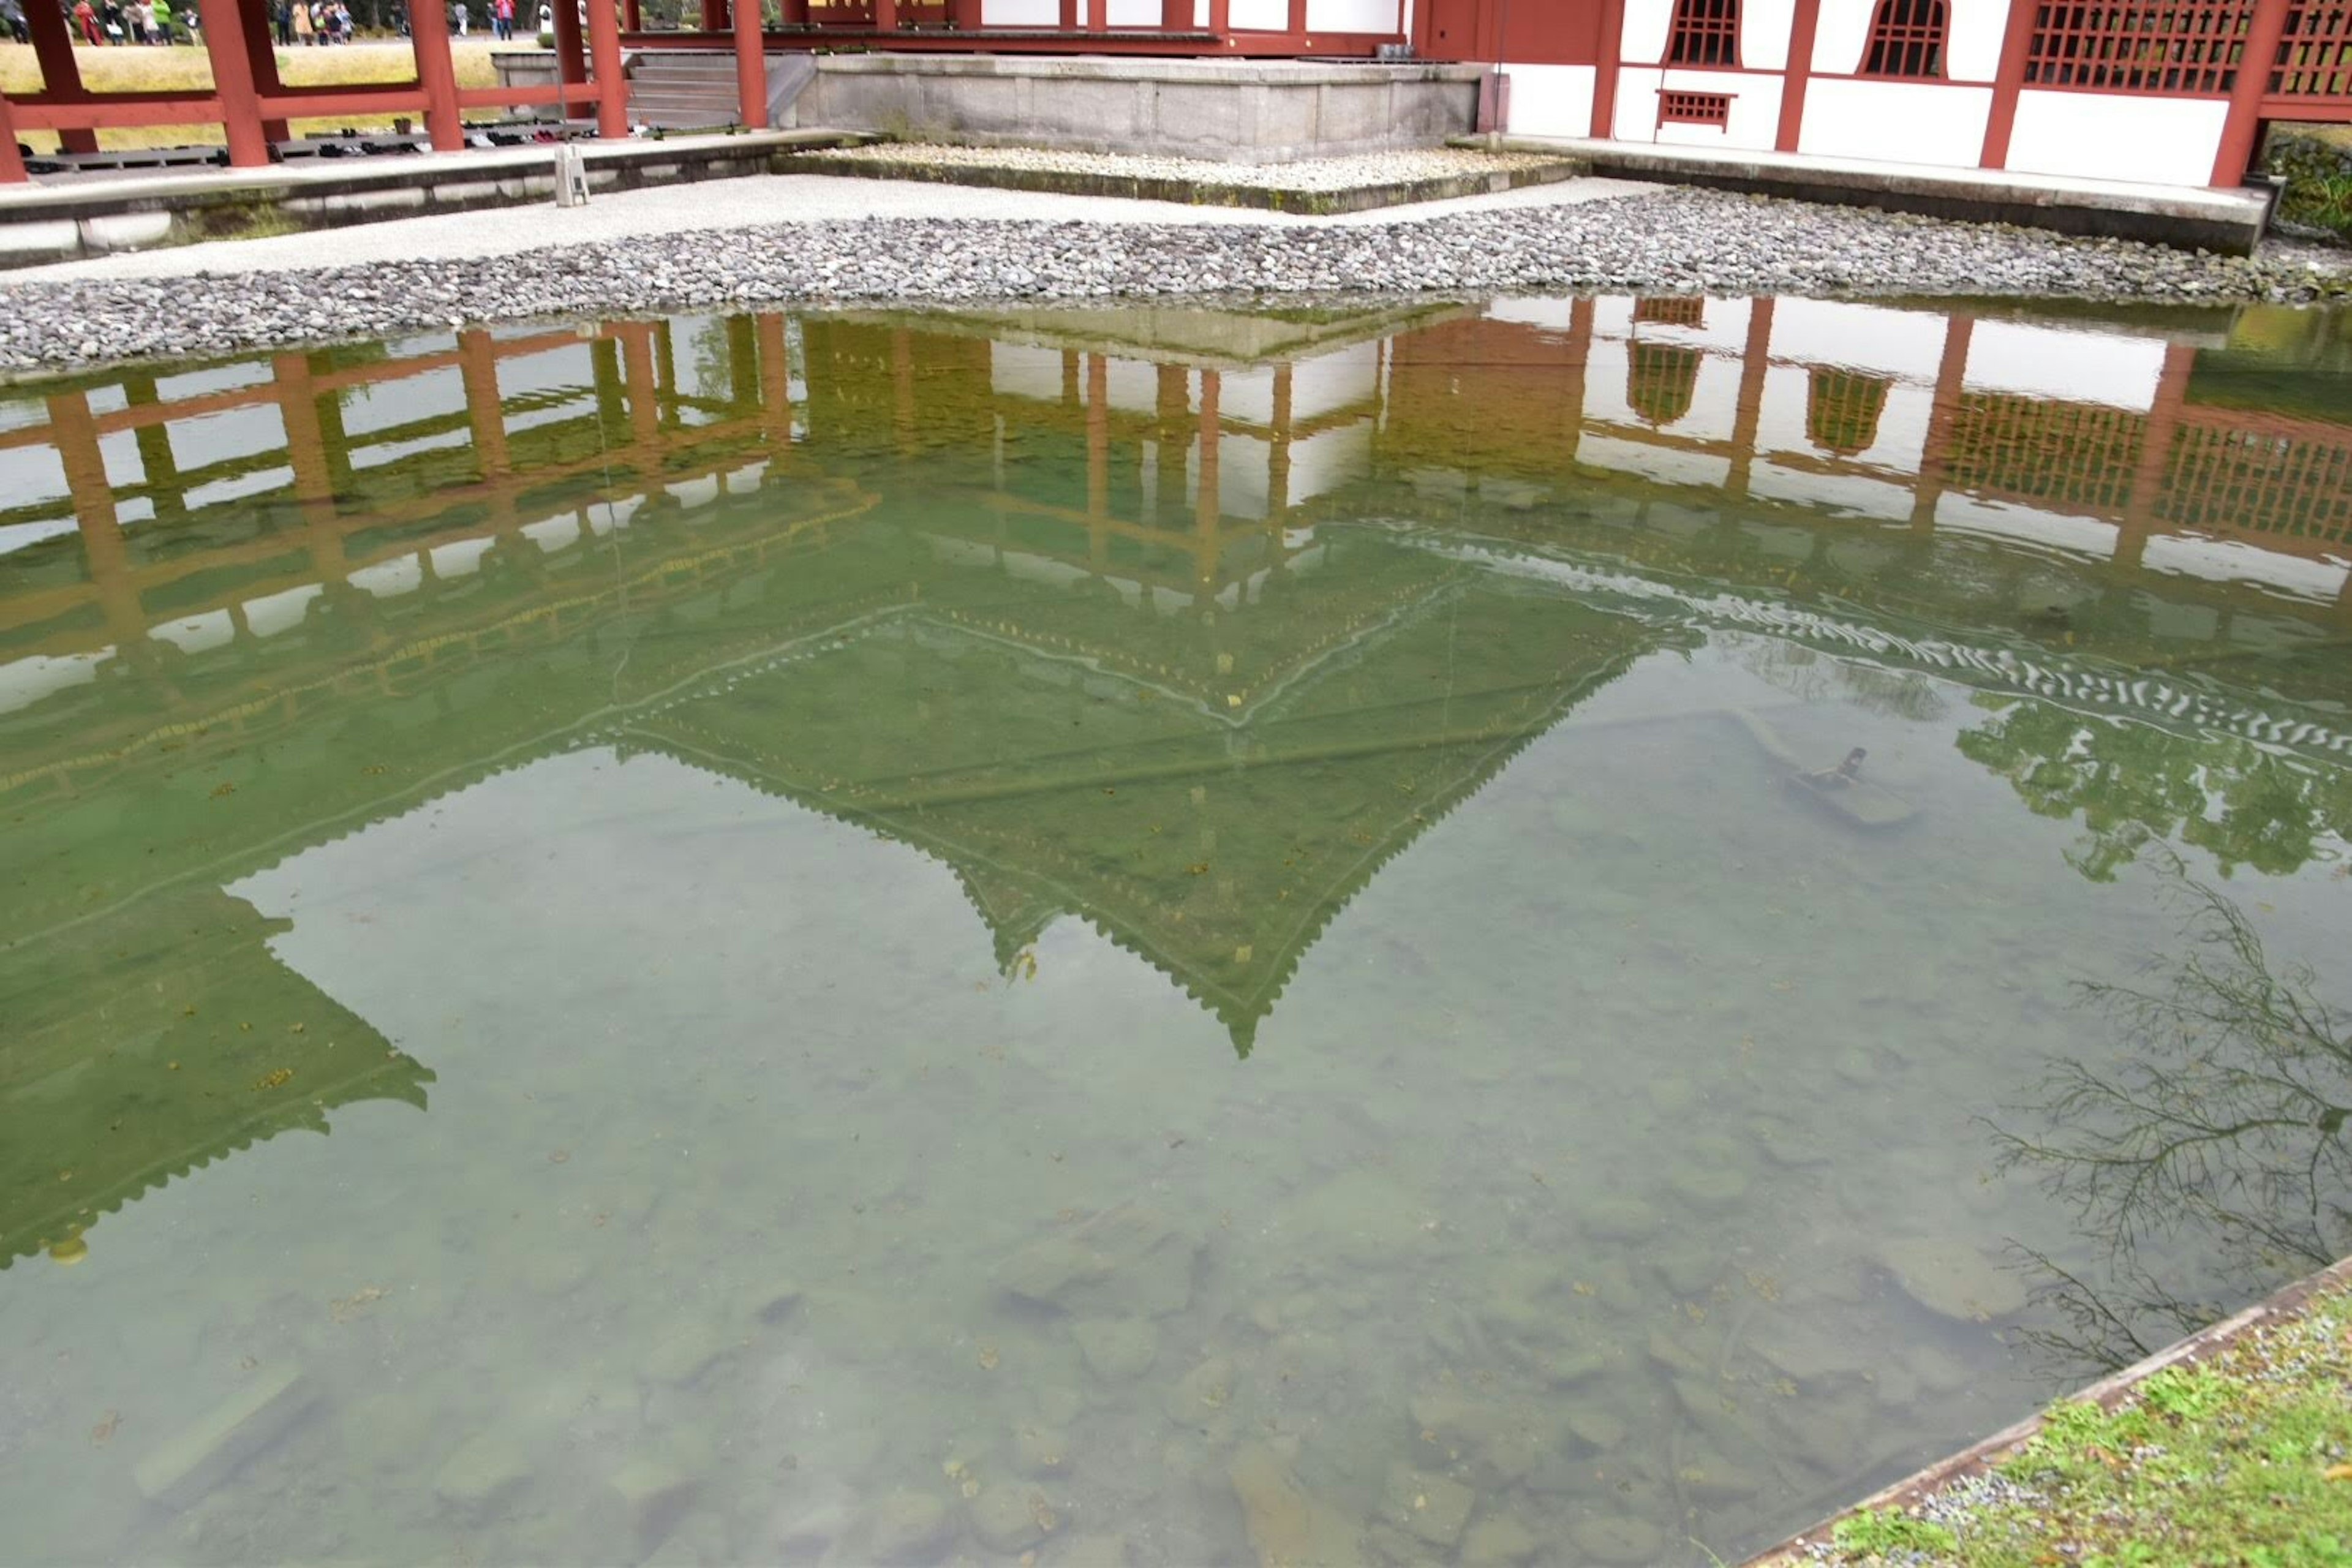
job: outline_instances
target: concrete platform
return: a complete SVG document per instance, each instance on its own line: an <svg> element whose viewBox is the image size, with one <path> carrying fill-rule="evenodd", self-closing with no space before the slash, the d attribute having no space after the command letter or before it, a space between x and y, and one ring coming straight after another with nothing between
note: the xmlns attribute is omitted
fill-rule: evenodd
<svg viewBox="0 0 2352 1568"><path fill-rule="evenodd" d="M267 168L127 172L0 188L0 268L205 240L284 234L383 220L553 201L553 144L435 154L306 162ZM592 193L764 174L782 168L795 153L869 141L857 133L804 130L580 143Z"/></svg>
<svg viewBox="0 0 2352 1568"><path fill-rule="evenodd" d="M2250 255L2266 228L2274 197L2269 189L2218 189L2149 185L2069 177L1733 150L1570 138L1479 135L1454 138L1451 145L1556 153L1582 160L1598 174L1759 193L1814 202L1864 206L1966 221L2009 223L2079 236L2116 237L2232 255Z"/></svg>

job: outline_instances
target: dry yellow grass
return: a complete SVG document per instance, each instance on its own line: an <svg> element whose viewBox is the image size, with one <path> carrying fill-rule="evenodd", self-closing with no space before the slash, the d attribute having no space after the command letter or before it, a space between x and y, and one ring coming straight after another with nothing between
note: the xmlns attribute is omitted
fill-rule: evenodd
<svg viewBox="0 0 2352 1568"><path fill-rule="evenodd" d="M97 91L210 90L213 79L205 47L76 47L76 62L85 85ZM280 79L292 87L409 80L414 77L413 55L406 41L275 50ZM102 148L218 145L223 136L215 125L135 126L99 132ZM42 83L35 51L27 46L0 43L0 93L36 90ZM496 86L490 42L451 40L457 76L460 87ZM296 136L346 126L377 130L390 125L390 115L296 120L290 128ZM26 130L20 138L37 151L53 151L58 142L53 132Z"/></svg>

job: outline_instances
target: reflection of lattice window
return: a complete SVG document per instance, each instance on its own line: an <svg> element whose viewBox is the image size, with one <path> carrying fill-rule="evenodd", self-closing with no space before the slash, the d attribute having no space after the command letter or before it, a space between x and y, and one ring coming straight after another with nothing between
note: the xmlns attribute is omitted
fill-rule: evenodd
<svg viewBox="0 0 2352 1568"><path fill-rule="evenodd" d="M1636 323L1657 323L1696 328L1704 325L1705 299L1701 297L1640 297L1633 301L1633 319Z"/></svg>
<svg viewBox="0 0 2352 1568"><path fill-rule="evenodd" d="M1807 409L1808 439L1824 451L1845 456L1858 455L1876 443L1878 424L1885 405L1889 384L1885 378L1830 368L1815 368L1810 372Z"/></svg>
<svg viewBox="0 0 2352 1568"><path fill-rule="evenodd" d="M1666 63L1676 65L1737 67L1739 62L1738 36L1738 0L1676 0L1666 55Z"/></svg>
<svg viewBox="0 0 2352 1568"><path fill-rule="evenodd" d="M2114 512L2126 506L2144 435L2144 416L2100 405L2048 401L2011 394L1972 393L1964 395L1953 423L1950 475L1957 489L1993 492L2091 512Z"/></svg>
<svg viewBox="0 0 2352 1568"><path fill-rule="evenodd" d="M1863 74L1913 79L1939 79L1944 75L1943 58L1947 16L1944 0L1880 0L1863 65Z"/></svg>
<svg viewBox="0 0 2352 1568"><path fill-rule="evenodd" d="M2028 85L2102 89L2109 91L2218 95L2228 94L2252 16L2253 0L2183 0L2171 4L2072 3L2039 3L2024 78Z"/></svg>
<svg viewBox="0 0 2352 1568"><path fill-rule="evenodd" d="M2352 443L2294 433L2186 425L2179 431L2167 466L2158 511L2173 525L2215 531L2313 540L2336 545L2352 544Z"/></svg>
<svg viewBox="0 0 2352 1568"><path fill-rule="evenodd" d="M1688 413L1692 404L1702 357L1698 351L1684 346L1636 342L1630 345L1626 395L1628 404L1642 419L1654 426L1670 426Z"/></svg>
<svg viewBox="0 0 2352 1568"><path fill-rule="evenodd" d="M2340 0L2292 0L2268 87L2271 96L2310 98L2352 98L2352 6Z"/></svg>

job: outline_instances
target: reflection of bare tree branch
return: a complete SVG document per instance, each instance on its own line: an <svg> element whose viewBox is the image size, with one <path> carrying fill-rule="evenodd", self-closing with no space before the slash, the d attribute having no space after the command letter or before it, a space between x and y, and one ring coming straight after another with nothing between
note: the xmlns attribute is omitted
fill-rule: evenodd
<svg viewBox="0 0 2352 1568"><path fill-rule="evenodd" d="M2064 1061L2042 1080L2034 1111L2046 1130L2032 1136L1995 1128L2001 1167L2033 1166L2049 1191L2074 1205L2084 1234L2104 1243L2097 1286L2031 1251L2028 1261L2049 1277L2042 1296L2071 1326L2039 1336L2049 1348L2114 1364L2147 1351L2144 1330L2161 1324L2169 1339L2210 1321L2220 1308L2183 1296L2143 1264L2143 1249L2152 1243L2193 1242L2193 1251L2229 1266L2240 1291L2260 1279L2325 1265L2352 1248L2352 1147L2342 1134L2352 1102L2352 1021L2318 998L2307 966L2273 973L2262 940L2239 908L2214 889L2188 879L2177 858L2168 873L2187 912L2182 931L2189 945L2158 985L2085 984L2084 998L2116 1021L2131 1055L2116 1068Z"/></svg>

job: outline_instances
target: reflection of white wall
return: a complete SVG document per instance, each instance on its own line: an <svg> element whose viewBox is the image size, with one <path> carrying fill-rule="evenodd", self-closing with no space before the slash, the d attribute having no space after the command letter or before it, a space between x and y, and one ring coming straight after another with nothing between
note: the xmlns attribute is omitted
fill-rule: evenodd
<svg viewBox="0 0 2352 1568"><path fill-rule="evenodd" d="M1937 499L1934 523L1940 530L1987 534L2053 551L2103 560L2112 558L2119 531L2116 526L2089 519L2044 511L2011 503L1981 500L1958 492L1947 492Z"/></svg>
<svg viewBox="0 0 2352 1568"><path fill-rule="evenodd" d="M593 385L593 360L589 343L581 341L535 353L500 361L496 374L502 394L507 396Z"/></svg>
<svg viewBox="0 0 2352 1568"><path fill-rule="evenodd" d="M1496 321L1528 325L1547 331L1567 333L1572 330L1574 301L1564 298L1497 299L1489 305L1486 315Z"/></svg>
<svg viewBox="0 0 2352 1568"><path fill-rule="evenodd" d="M1220 418L1264 426L1272 425L1274 416L1276 371L1270 366L1243 370L1227 370L1220 377L1218 409Z"/></svg>
<svg viewBox="0 0 2352 1568"><path fill-rule="evenodd" d="M343 427L347 435L358 436L442 414L464 412L467 406L461 373L456 367L444 367L393 381L356 386L342 395L341 408ZM205 450L215 456L222 455L217 444L208 436ZM268 411L273 426L277 425L275 409Z"/></svg>
<svg viewBox="0 0 2352 1568"><path fill-rule="evenodd" d="M1643 476L1669 484L1721 487L1729 481L1730 459L1724 458L1607 437L1587 431L1580 440L1578 461L1602 468Z"/></svg>
<svg viewBox="0 0 2352 1568"><path fill-rule="evenodd" d="M1289 454L1288 500L1295 506L1348 482L1369 472L1372 429L1370 419L1337 426L1292 444Z"/></svg>
<svg viewBox="0 0 2352 1568"><path fill-rule="evenodd" d="M1379 345L1368 342L1297 363L1292 372L1292 415L1295 422L1304 422L1353 405L1370 401L1376 392L1379 365Z"/></svg>
<svg viewBox="0 0 2352 1568"><path fill-rule="evenodd" d="M1148 416L1156 415L1158 405L1158 374L1156 366L1147 362L1112 358L1106 366L1106 386L1108 404L1112 408Z"/></svg>
<svg viewBox="0 0 2352 1568"><path fill-rule="evenodd" d="M583 531L578 515L566 513L555 516L524 526L520 531L535 542L543 552L552 553L571 546L578 541Z"/></svg>
<svg viewBox="0 0 2352 1568"><path fill-rule="evenodd" d="M257 360L211 367L157 378L156 397L159 402L171 402L261 384L271 379L274 367L269 360Z"/></svg>
<svg viewBox="0 0 2352 1568"><path fill-rule="evenodd" d="M1979 321L1973 329L1965 377L1969 388L2021 393L2038 397L2101 404L2137 411L2150 409L2162 372L2166 345L2159 340L2082 332L2011 322Z"/></svg>
<svg viewBox="0 0 2352 1568"><path fill-rule="evenodd" d="M2300 597L2331 600L2343 592L2352 570L2340 563L2287 555L2240 542L2159 535L2147 540L2142 562L2151 569L2170 574L2191 575L2220 581L2241 581L2259 584Z"/></svg>
<svg viewBox="0 0 2352 1568"><path fill-rule="evenodd" d="M172 644L193 655L227 643L235 637L235 626L227 611L224 609L173 621L154 627L149 634L152 638Z"/></svg>
<svg viewBox="0 0 2352 1568"><path fill-rule="evenodd" d="M436 578L448 579L470 574L478 569L481 560L497 542L493 537L483 536L471 539L453 542L435 548L428 552L429 563Z"/></svg>
<svg viewBox="0 0 2352 1568"><path fill-rule="evenodd" d="M60 457L54 447L47 445L13 449L0 464L0 508L11 509L68 496L68 486Z"/></svg>
<svg viewBox="0 0 2352 1568"><path fill-rule="evenodd" d="M278 410L273 404L231 409L165 425L175 466L184 468L274 450L285 446L286 438ZM127 442L131 438L126 431L120 438Z"/></svg>
<svg viewBox="0 0 2352 1568"><path fill-rule="evenodd" d="M1816 78L1807 87L1798 151L1809 154L1972 168L1979 166L1992 96L1990 88Z"/></svg>
<svg viewBox="0 0 2352 1568"><path fill-rule="evenodd" d="M1258 520L1267 516L1269 494L1270 448L1267 442L1256 437L1225 434L1218 438L1218 481L1220 511L1227 517Z"/></svg>
<svg viewBox="0 0 2352 1568"><path fill-rule="evenodd" d="M1745 352L1751 316L1751 301L1746 299L1705 299L1699 324L1633 321L1634 299L1618 296L1609 301L1613 308L1605 322L1596 311L1595 335L1628 336L1649 342L1669 342L1741 354Z"/></svg>
<svg viewBox="0 0 2352 1568"><path fill-rule="evenodd" d="M1852 368L1932 384L1940 370L1949 320L1941 312L1896 310L1880 306L1783 298L1775 304L1770 347L1775 358Z"/></svg>
<svg viewBox="0 0 2352 1568"><path fill-rule="evenodd" d="M248 601L244 605L245 618L249 628L258 637L273 636L299 625L305 616L309 604L325 592L323 584L310 583Z"/></svg>
<svg viewBox="0 0 2352 1568"><path fill-rule="evenodd" d="M1001 395L1013 395L1058 402L1063 389L1063 357L1060 351L1001 342L991 344L991 383L992 391Z"/></svg>
<svg viewBox="0 0 2352 1568"><path fill-rule="evenodd" d="M290 468L278 467L196 487L186 491L183 497L187 506L194 509L266 492L290 482L293 477Z"/></svg>
<svg viewBox="0 0 2352 1568"><path fill-rule="evenodd" d="M110 647L97 651L61 656L28 656L0 666L0 713L29 706L50 692L95 680L99 666L114 656L114 649Z"/></svg>
<svg viewBox="0 0 2352 1568"><path fill-rule="evenodd" d="M1520 135L1584 137L1591 134L1595 79L1594 68L1583 65L1510 64L1506 68L1509 79L1508 130Z"/></svg>
<svg viewBox="0 0 2352 1568"><path fill-rule="evenodd" d="M1806 473L1783 468L1765 460L1751 466L1748 484L1751 496L1786 500L1811 507L1823 507L1853 515L1892 521L1907 521L1914 509L1914 494L1904 486L1860 476Z"/></svg>
<svg viewBox="0 0 2352 1568"><path fill-rule="evenodd" d="M2012 171L2167 184L2204 186L2210 181L2227 109L2226 100L2027 89L2021 93L2006 164Z"/></svg>
<svg viewBox="0 0 2352 1568"><path fill-rule="evenodd" d="M1933 406L1933 388L1898 383L1889 387L1872 446L1844 460L1902 474L1916 474L1921 466L1927 430ZM1807 418L1811 391L1811 373L1809 367L1775 364L1767 371L1758 423L1757 448L1759 452L1828 457L1812 440Z"/></svg>

